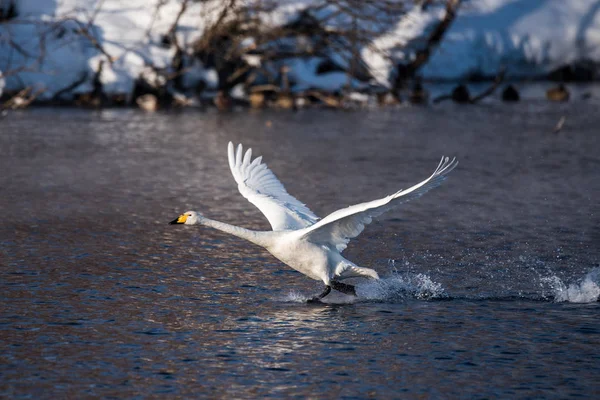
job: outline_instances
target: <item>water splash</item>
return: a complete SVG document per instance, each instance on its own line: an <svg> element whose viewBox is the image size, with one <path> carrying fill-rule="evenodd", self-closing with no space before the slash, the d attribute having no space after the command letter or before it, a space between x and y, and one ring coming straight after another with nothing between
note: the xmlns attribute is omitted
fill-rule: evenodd
<svg viewBox="0 0 600 400"><path fill-rule="evenodd" d="M371 301L375 301L396 302L411 299L427 300L434 299L443 299L448 298L448 295L440 283L434 282L427 274L401 274L395 273L389 276L376 281L368 281L357 286L357 294L359 298Z"/></svg>
<svg viewBox="0 0 600 400"><path fill-rule="evenodd" d="M537 279L542 289L542 294L537 289L533 293L518 291L517 295L513 293L498 295L487 293L474 296L449 295L441 284L432 280L429 275L421 273L404 272L400 273L395 268L395 263L391 262L392 271L389 275L378 280L362 281L356 284L357 297L345 295L334 291L324 299L322 303L333 304L348 304L364 302L375 302L398 303L413 299L422 300L448 300L453 299L480 300L509 300L520 299L525 300L579 303L590 303L600 301L600 267L592 270L577 282L566 284L560 277L548 270L546 276L538 275ZM305 303L314 296L293 291L276 298L277 301L295 303Z"/></svg>
<svg viewBox="0 0 600 400"><path fill-rule="evenodd" d="M334 291L329 295L323 299L323 303L330 304L349 304L364 301L388 302L393 303L405 301L411 299L425 300L442 299L448 299L448 295L440 283L435 282L426 274L393 273L392 275L378 280L363 281L356 285L357 297L340 294ZM291 291L275 299L276 301L294 303L305 303L314 296L312 296L295 291Z"/></svg>
<svg viewBox="0 0 600 400"><path fill-rule="evenodd" d="M572 283L567 286L561 279L556 276L542 278L542 282L548 285L553 292L554 296L554 301L559 302L584 303L589 303L599 301L600 295L600 268L595 268L584 277L580 282Z"/></svg>
<svg viewBox="0 0 600 400"><path fill-rule="evenodd" d="M282 296L275 298L274 300L281 302L298 303L306 303L306 301L313 297L296 291L290 291L292 292L287 293Z"/></svg>

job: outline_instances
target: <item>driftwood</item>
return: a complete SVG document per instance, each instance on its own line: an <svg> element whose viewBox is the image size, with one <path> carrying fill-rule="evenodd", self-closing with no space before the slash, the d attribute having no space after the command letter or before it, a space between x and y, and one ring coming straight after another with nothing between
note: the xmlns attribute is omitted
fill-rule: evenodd
<svg viewBox="0 0 600 400"><path fill-rule="evenodd" d="M14 110L28 107L31 103L35 101L37 97L45 91L44 89L40 89L33 91L32 87L27 87L11 97L6 101L0 105L0 110L5 110L9 109Z"/></svg>

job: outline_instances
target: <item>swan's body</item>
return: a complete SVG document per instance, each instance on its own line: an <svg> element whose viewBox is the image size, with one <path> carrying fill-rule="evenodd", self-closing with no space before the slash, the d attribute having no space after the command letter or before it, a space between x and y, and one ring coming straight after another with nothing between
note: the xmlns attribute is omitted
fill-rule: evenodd
<svg viewBox="0 0 600 400"><path fill-rule="evenodd" d="M433 174L427 179L416 185L383 198L341 209L320 220L311 210L288 193L280 182L262 161L262 156L252 160L252 152L249 148L244 155L242 145L235 150L231 141L228 148L229 164L241 194L262 211L272 226L273 231L254 231L209 219L197 212L189 211L170 223L191 225L199 223L237 236L263 247L279 260L296 270L313 279L323 281L327 288L318 298L322 298L333 288L349 294L355 294L353 286L340 283L344 279L358 277L378 279L378 273L372 269L359 267L341 255L349 240L359 235L367 224L375 217L399 204L420 196L442 182L446 176L458 163L455 159L443 158Z"/></svg>

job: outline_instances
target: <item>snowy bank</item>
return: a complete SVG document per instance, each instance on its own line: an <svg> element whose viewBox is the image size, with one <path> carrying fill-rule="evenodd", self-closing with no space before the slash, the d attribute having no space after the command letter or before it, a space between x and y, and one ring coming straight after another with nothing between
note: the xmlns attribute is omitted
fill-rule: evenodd
<svg viewBox="0 0 600 400"><path fill-rule="evenodd" d="M7 0L0 5L15 4L16 16L0 21L0 70L5 72L4 79L0 78L0 90L13 93L29 86L41 100L69 101L86 96L107 96L129 104L138 96L151 92L183 93L187 96L212 96L219 90L230 90L235 82L244 81L246 86L272 84L280 87L284 79L291 92L318 90L336 92L348 86L361 91L372 87L389 88L393 86L398 65L411 62L427 37L446 13L442 3L423 8L407 0L404 11L392 15L377 8L361 5L365 19L351 19L334 3L324 6L320 1L290 0L276 2L246 1L241 6L229 1L141 0ZM461 80L476 76L492 77L505 66L508 77L523 78L541 77L565 65L588 62L595 67L600 60L600 2L592 0L463 0L456 17L437 48L417 73L426 79ZM230 23L234 13L244 16L269 34L302 18L318 22L322 36L306 31L306 26L269 41L247 33L253 31ZM344 40L333 41L328 49L323 49L323 38L354 25L359 31L370 32L360 43ZM227 55L208 53L201 45L210 33L213 47ZM225 29L216 36L210 30L218 25ZM264 55L274 53L274 61L265 62ZM252 12L252 6L268 4L268 6ZM233 61L226 58L229 53L240 55ZM282 65L287 66L287 76L281 76ZM235 38L231 29L240 29Z"/></svg>
<svg viewBox="0 0 600 400"><path fill-rule="evenodd" d="M98 77L106 93L132 94L135 82L144 72L147 66L167 70L176 50L161 45L161 35L167 33L181 7L178 1L169 1L159 7L149 7L146 0L110 0L102 2L92 1L59 0L55 2L28 0L17 1L18 18L0 25L0 34L18 46L10 46L5 38L0 45L0 67L6 71L24 69L7 79L7 89L16 90L29 86L45 90L39 97L48 100L62 90L74 87L64 94L68 96L93 90L94 77L103 61L102 75ZM182 16L176 33L183 46L198 38L206 19L201 16L198 4L192 4L187 13ZM214 78L201 69L191 68L188 75L192 80L197 75L214 84Z"/></svg>
<svg viewBox="0 0 600 400"><path fill-rule="evenodd" d="M561 0L479 0L463 2L456 18L437 49L419 73L427 80L462 80L472 77L494 77L501 68L506 68L508 78L540 78L559 68L570 65L600 62L600 2L592 0L567 1ZM415 7L407 17L402 19L392 30L374 40L372 46L363 48L363 56L379 82L387 83L395 63L407 62L414 53L414 48L422 44L422 36L441 16L442 10L425 11Z"/></svg>
<svg viewBox="0 0 600 400"><path fill-rule="evenodd" d="M485 0L465 3L461 9L460 14L445 37L440 47L422 70L423 75L430 78L457 79L475 75L484 76L494 76L501 67L506 67L509 76L526 78L543 76L552 71L567 65L589 61L600 62L600 2L592 0L565 1L561 0Z"/></svg>

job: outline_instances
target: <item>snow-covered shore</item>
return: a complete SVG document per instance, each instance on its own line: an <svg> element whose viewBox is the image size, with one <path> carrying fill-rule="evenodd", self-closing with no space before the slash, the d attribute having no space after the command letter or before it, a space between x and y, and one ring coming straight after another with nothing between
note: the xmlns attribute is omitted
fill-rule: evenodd
<svg viewBox="0 0 600 400"><path fill-rule="evenodd" d="M543 77L550 72L563 66L590 61L600 63L600 2L591 0L566 1L562 0L476 0L463 2L457 17L444 37L439 47L421 70L421 75L427 80L464 80L471 76L494 77L501 68L506 68L508 77L524 79ZM401 60L407 55L403 45L408 45L440 17L442 11L428 12L415 8L409 17L397 24L396 29L376 39L374 43L378 49L383 49L397 60ZM365 49L365 57L381 82L386 80L393 65L374 52Z"/></svg>
<svg viewBox="0 0 600 400"><path fill-rule="evenodd" d="M562 66L589 61L600 62L600 2L588 0L567 1L561 0L485 0L465 4L439 49L424 68L422 72L425 76L449 79L458 79L471 75L494 76L500 67L506 67L509 75L525 78L542 76Z"/></svg>
<svg viewBox="0 0 600 400"><path fill-rule="evenodd" d="M61 99L69 100L78 94L94 92L100 84L104 93L123 96L129 103L140 78L150 83L176 73L181 74L180 86L190 93L197 93L199 89L214 93L219 86L219 75L214 66L203 64L197 57L187 56L180 71L172 70L177 47L165 44L165 38L182 10L182 0L15 0L17 17L0 23L0 71L5 71L4 80L0 75L0 92L13 92L29 87L38 92L41 100ZM592 65L600 63L600 2L591 0L566 1L562 0L464 0L454 21L438 47L418 74L426 79L460 81L475 76L493 76L504 67L509 78L527 78L542 77L563 66L587 62ZM293 90L320 89L327 91L339 90L350 82L355 88L367 84L390 87L397 64L409 60L422 43L422 39L443 16L445 8L435 5L424 10L415 5L401 18L362 47L359 52L372 77L371 82L348 81L343 52L332 49L327 60L321 55L309 57L292 57L283 62L289 67L289 79ZM189 49L223 13L225 1L190 2L181 15L174 34L182 48ZM317 1L287 0L274 3L271 11L257 16L266 27L278 27L295 20L302 10L315 5ZM332 60L343 67L341 71L318 71L322 62ZM248 37L240 45L252 47L254 38ZM319 12L333 12L329 7Z"/></svg>

